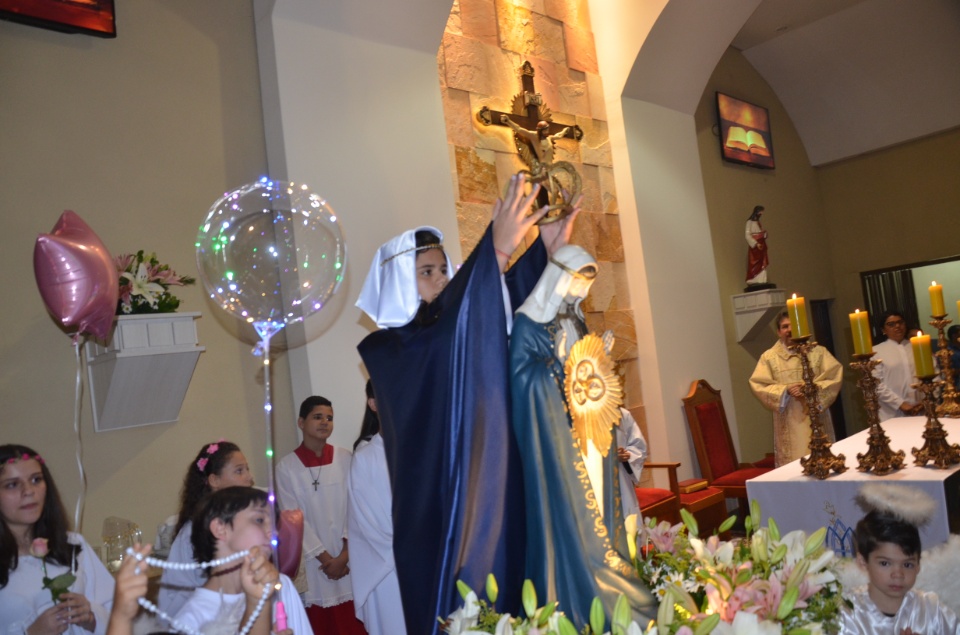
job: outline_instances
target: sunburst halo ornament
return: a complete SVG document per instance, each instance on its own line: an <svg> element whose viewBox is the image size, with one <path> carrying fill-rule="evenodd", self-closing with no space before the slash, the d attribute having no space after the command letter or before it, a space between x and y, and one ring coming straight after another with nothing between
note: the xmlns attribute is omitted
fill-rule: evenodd
<svg viewBox="0 0 960 635"><path fill-rule="evenodd" d="M564 387L573 425L574 436L582 451L586 451L588 440L592 441L599 452L606 458L612 441L612 427L619 424L621 417L619 408L622 403L622 387L620 379L614 370L614 365L606 351L602 339L591 332L574 344L566 361L564 369L565 374Z"/></svg>

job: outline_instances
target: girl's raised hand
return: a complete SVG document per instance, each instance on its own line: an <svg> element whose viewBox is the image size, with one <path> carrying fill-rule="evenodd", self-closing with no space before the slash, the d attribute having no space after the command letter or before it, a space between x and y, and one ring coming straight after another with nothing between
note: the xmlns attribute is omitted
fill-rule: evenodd
<svg viewBox="0 0 960 635"><path fill-rule="evenodd" d="M524 192L527 181L526 175L516 174L512 176L505 196L494 204L492 212L493 228L493 241L501 271L505 268L509 259L531 227L546 214L546 209L531 215L530 210L540 190L539 184L534 186L528 196Z"/></svg>
<svg viewBox="0 0 960 635"><path fill-rule="evenodd" d="M573 212L561 220L540 226L540 233L548 254L551 258L559 248L568 244L576 218L580 212L583 199L583 194L581 193L573 204Z"/></svg>

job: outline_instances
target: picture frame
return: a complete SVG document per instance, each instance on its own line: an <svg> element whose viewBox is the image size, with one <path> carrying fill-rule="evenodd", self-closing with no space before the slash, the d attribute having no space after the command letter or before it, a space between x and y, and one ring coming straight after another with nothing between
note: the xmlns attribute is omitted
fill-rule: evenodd
<svg viewBox="0 0 960 635"><path fill-rule="evenodd" d="M721 155L723 160L762 169L775 169L775 161L769 115L767 108L744 101L718 91L716 95L716 99Z"/></svg>
<svg viewBox="0 0 960 635"><path fill-rule="evenodd" d="M116 38L116 29L114 0L0 0L0 19L11 21L65 33L76 33L105 38Z"/></svg>

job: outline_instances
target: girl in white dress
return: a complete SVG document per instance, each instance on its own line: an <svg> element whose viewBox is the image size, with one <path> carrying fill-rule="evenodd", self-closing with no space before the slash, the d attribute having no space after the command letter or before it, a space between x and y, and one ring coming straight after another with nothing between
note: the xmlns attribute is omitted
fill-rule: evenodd
<svg viewBox="0 0 960 635"><path fill-rule="evenodd" d="M64 633L71 635L103 635L106 630L113 597L114 580L81 535L68 531L68 520L52 475L37 452L25 445L0 445L0 617L0 634L57 635ZM69 577L62 580L67 588L54 602L54 592L44 586L44 578L56 580L65 574Z"/></svg>
<svg viewBox="0 0 960 635"><path fill-rule="evenodd" d="M194 562L194 552L191 542L191 519L204 497L221 489L232 486L254 486L254 480L245 457L236 444L223 440L203 446L188 467L181 492L181 501L176 529L177 535L171 546L168 558L169 562ZM161 577L158 607L169 615L176 615L195 589L204 584L205 579L199 570L180 570L166 569Z"/></svg>

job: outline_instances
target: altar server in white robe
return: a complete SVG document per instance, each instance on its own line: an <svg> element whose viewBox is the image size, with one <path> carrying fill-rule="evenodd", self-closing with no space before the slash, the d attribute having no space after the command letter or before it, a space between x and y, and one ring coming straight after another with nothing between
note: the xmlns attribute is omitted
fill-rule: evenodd
<svg viewBox="0 0 960 635"><path fill-rule="evenodd" d="M382 436L378 433L369 440L363 442L356 448L350 473L348 528L350 536L350 557L353 564L352 581L356 613L370 635L405 635L406 631L393 551L392 496Z"/></svg>
<svg viewBox="0 0 960 635"><path fill-rule="evenodd" d="M367 402L359 436L354 445L354 453L349 480L348 530L350 535L350 554L353 570L351 575L356 613L370 635L394 634L406 635L406 630L393 550L392 494L386 456L372 383L369 379L366 384Z"/></svg>
<svg viewBox="0 0 960 635"><path fill-rule="evenodd" d="M276 487L280 509L302 509L304 516L303 552L308 588L303 598L314 633L336 633L340 635L364 634L363 624L356 618L353 602L347 534L347 487L352 455L350 451L327 442L333 430L333 411L331 402L323 397L312 396L301 404L298 425L303 432L303 443L279 462L276 469Z"/></svg>

